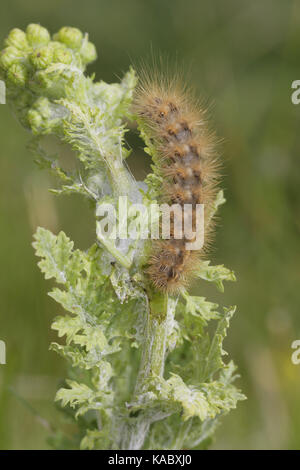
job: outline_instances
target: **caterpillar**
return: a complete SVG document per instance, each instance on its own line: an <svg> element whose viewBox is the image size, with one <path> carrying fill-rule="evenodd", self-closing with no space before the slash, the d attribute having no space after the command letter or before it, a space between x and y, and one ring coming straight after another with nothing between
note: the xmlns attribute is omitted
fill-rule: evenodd
<svg viewBox="0 0 300 470"><path fill-rule="evenodd" d="M160 74L143 73L141 77L134 97L133 108L155 148L158 156L155 162L156 169L163 178L163 184L161 190L161 201L171 204L178 204L182 207L186 204L191 204L192 208L193 230L195 226L195 211L198 204L204 204L204 234L205 246L199 251L186 249L186 238L176 239L172 231L170 239L153 241L153 250L148 262L147 272L155 288L161 291L174 294L187 287L195 275L199 262L207 250L210 242L213 224L212 209L216 195L219 178L219 163L216 152L216 139L213 133L209 131L205 117L206 112L199 104L177 77L167 80Z"/></svg>

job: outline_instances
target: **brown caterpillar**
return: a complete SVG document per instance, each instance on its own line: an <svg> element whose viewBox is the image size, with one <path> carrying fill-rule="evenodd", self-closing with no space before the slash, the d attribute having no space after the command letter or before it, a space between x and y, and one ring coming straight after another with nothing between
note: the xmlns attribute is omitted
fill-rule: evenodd
<svg viewBox="0 0 300 470"><path fill-rule="evenodd" d="M195 212L196 204L204 204L204 234L205 246L199 251L190 251L186 249L186 238L175 239L171 230L171 239L154 241L153 251L149 261L147 271L155 287L164 292L175 293L180 291L182 287L187 286L193 277L200 259L207 248L211 233L212 224L211 209L216 196L216 188L219 176L219 166L215 151L216 143L215 137L208 129L204 117L205 113L189 92L181 85L179 79L165 80L158 75L153 79L151 74L143 73L134 100L134 110L147 129L147 133L157 150L158 159L155 163L164 181L161 193L161 200L170 204L191 204L193 215L192 225L195 226Z"/></svg>

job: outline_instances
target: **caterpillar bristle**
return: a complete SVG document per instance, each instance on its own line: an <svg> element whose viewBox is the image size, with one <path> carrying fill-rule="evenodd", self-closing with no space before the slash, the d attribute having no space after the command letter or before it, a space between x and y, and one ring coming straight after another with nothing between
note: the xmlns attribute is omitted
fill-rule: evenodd
<svg viewBox="0 0 300 470"><path fill-rule="evenodd" d="M177 77L170 80L164 78L163 74L144 70L141 75L138 87L134 99L133 110L144 125L150 138L157 150L159 170L164 180L161 193L161 201L171 204L178 204L182 207L186 204L192 204L192 224L194 228L196 204L204 204L204 233L205 245L200 251L188 250L186 246L187 238L175 239L173 227L171 229L171 238L167 240L157 240L153 242L153 251L148 263L147 272L155 288L164 292L175 294L189 285L195 274L199 263L209 248L211 243L214 224L211 216L211 212L217 192L220 165L216 153L216 139L214 134L208 130L206 119L206 110L199 105Z"/></svg>

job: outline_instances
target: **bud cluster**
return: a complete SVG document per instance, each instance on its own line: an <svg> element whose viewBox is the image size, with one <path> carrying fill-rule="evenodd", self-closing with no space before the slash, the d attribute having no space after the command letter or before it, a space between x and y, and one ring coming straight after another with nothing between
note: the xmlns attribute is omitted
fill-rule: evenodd
<svg viewBox="0 0 300 470"><path fill-rule="evenodd" d="M70 89L74 90L74 99L78 89L82 86L82 75L87 64L95 60L97 56L95 47L79 29L71 27L63 27L51 38L47 29L37 24L29 24L25 32L17 28L11 31L5 41L6 47L1 51L0 60L0 78L5 80L9 100L23 125L28 128L36 135L49 133L59 128L59 124L65 116L67 111L55 101L66 97Z"/></svg>

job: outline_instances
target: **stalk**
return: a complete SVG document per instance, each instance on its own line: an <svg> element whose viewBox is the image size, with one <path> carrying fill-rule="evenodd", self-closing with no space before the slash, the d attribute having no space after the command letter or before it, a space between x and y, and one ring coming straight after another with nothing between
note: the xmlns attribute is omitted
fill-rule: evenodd
<svg viewBox="0 0 300 470"><path fill-rule="evenodd" d="M149 302L149 306L147 313L144 339L140 365L135 387L133 401L138 403L144 394L148 391L149 383L149 379L153 376L163 377L167 348L167 340L172 328L175 312L177 302L173 299L164 294L156 293ZM152 421L148 414L141 413L141 415L137 417L135 422L125 425L125 431L121 446L122 449L137 450L142 448L150 426Z"/></svg>
<svg viewBox="0 0 300 470"><path fill-rule="evenodd" d="M122 162L120 162L118 158L112 156L109 160L109 164L107 167L108 178L109 180L115 196L123 196L128 195L132 186L132 179L128 171Z"/></svg>
<svg viewBox="0 0 300 470"><path fill-rule="evenodd" d="M140 397L147 392L149 384L149 379L153 376L163 377L166 356L167 342L168 335L171 331L173 323L177 301L175 301L167 295L151 291L148 294L148 306L145 317L144 341L142 343L141 359L138 372L132 402L139 402ZM143 413L132 423L127 423L123 426L121 449L136 450L141 449L148 433L151 422L151 418ZM124 165L118 169L119 173L119 179L115 181L114 174L116 160L112 160L109 168L114 195L128 195L130 190L130 176ZM127 269L129 269L132 261L127 257L121 254L116 248L113 243L106 239L101 239L101 242L110 253L116 258L119 263Z"/></svg>

